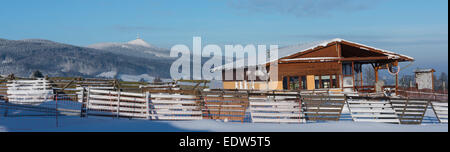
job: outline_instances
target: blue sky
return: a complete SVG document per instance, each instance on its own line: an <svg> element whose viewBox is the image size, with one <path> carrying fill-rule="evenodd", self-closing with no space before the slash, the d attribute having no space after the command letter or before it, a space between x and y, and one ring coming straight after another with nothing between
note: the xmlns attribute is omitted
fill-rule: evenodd
<svg viewBox="0 0 450 152"><path fill-rule="evenodd" d="M416 58L415 67L427 68L432 67L440 71L448 72L448 0L433 0L429 1L419 0L284 0L280 1L272 0L162 0L43 0L36 1L26 0L2 0L0 4L0 38L16 40L20 39L37 38L84 46L91 44L103 42L124 42L134 39L137 33L141 33L141 37L150 43L160 47L169 48L176 44L192 44L192 36L201 36L204 44L278 44L282 46L310 41L329 39L338 37L405 54Z"/></svg>

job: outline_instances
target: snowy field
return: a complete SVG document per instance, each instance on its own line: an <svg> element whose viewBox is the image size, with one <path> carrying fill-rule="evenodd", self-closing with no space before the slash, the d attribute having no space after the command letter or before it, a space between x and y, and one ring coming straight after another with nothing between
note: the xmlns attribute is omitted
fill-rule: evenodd
<svg viewBox="0 0 450 152"><path fill-rule="evenodd" d="M91 117L87 118L83 118L71 116L59 117L57 121L55 117L9 117L0 117L0 131L3 132L448 132L448 124L434 124L412 125L385 124L383 123L356 123L348 121L320 123L294 124L270 124L248 123L228 123L211 120L189 121L159 121L137 120Z"/></svg>
<svg viewBox="0 0 450 152"><path fill-rule="evenodd" d="M75 115L71 116L47 116L41 112L24 111L15 109L8 109L0 108L0 132L448 132L448 124L439 124L431 108L427 112L422 125L404 125L380 123L371 123L353 122L347 108L344 108L343 113L339 122L327 122L317 123L295 124L243 123L226 122L211 120L189 121L168 121L132 120L123 118L97 117L91 116L84 118ZM70 105L64 108L71 109L80 105ZM43 105L53 107L52 103L47 103ZM60 107L64 107L62 104Z"/></svg>

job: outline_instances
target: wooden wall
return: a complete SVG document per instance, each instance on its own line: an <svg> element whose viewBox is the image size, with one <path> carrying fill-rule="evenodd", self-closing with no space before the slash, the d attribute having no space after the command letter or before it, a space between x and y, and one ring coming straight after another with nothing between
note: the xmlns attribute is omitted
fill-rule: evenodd
<svg viewBox="0 0 450 152"><path fill-rule="evenodd" d="M322 48L318 50L311 51L307 51L302 53L300 53L289 58L297 58L301 57L303 58L320 57L339 57L337 46L338 45L332 45L330 46L329 46Z"/></svg>
<svg viewBox="0 0 450 152"><path fill-rule="evenodd" d="M320 62L316 63L293 63L279 64L279 68L278 75L279 73L279 78L282 78L284 76L296 76L317 75L324 75L339 74L341 73L340 68L341 68L341 64L337 62Z"/></svg>

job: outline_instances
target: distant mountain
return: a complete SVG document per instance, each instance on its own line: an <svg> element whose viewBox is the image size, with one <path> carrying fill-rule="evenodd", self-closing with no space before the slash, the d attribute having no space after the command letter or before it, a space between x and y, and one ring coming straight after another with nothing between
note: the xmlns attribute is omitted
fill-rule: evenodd
<svg viewBox="0 0 450 152"><path fill-rule="evenodd" d="M137 40L131 41L125 44L118 44L113 43L100 45L94 45L90 48L82 47L45 40L40 39L12 40L0 39L0 74L3 75L14 73L15 75L27 77L35 70L40 70L44 75L55 76L78 76L91 77L100 76L111 77L122 74L133 75L141 75L146 74L152 76L157 76L165 78L169 78L170 66L174 59L162 56L168 53L160 49L147 50L148 57L143 55L147 48L155 48L144 41ZM120 46L124 48L129 48L123 52L119 50L111 50L107 51L93 48L104 48L100 46L106 47L103 49L108 49ZM134 52L141 53L137 56ZM152 60L147 59L152 57Z"/></svg>
<svg viewBox="0 0 450 152"><path fill-rule="evenodd" d="M93 44L86 47L91 48L103 50L113 53L139 57L144 57L152 59L155 58L169 58L170 56L170 52L168 49L158 48L151 45L143 40L144 39L137 38L136 40L128 41L130 42L121 43L113 42L103 43Z"/></svg>
<svg viewBox="0 0 450 152"><path fill-rule="evenodd" d="M145 58L149 60L164 60L173 61L179 57L175 58L170 57L170 49L159 48L152 45L140 38L124 43L112 42L94 44L87 46L87 47L117 54L132 56L137 57L141 57ZM203 65L206 61L211 60L211 57L201 57L201 64ZM198 64L199 62L198 60L186 59L181 59L190 62L191 65L195 64L193 63ZM108 75L112 73L105 73L101 75ZM224 58L227 60L233 60L228 58ZM191 59L193 55L194 56L199 56L191 54ZM191 72L191 78L193 75ZM219 62L218 60L215 61ZM224 61L221 62L224 63ZM141 77L144 78L146 77ZM195 78L198 79L200 78Z"/></svg>

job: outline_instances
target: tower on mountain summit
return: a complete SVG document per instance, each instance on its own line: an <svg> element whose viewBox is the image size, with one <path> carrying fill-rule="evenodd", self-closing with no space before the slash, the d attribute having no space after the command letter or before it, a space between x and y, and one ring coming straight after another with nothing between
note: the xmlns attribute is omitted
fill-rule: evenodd
<svg viewBox="0 0 450 152"><path fill-rule="evenodd" d="M139 46L148 47L152 47L150 44L146 42L141 38L139 33L138 32L136 39L128 42L128 44L139 45Z"/></svg>

